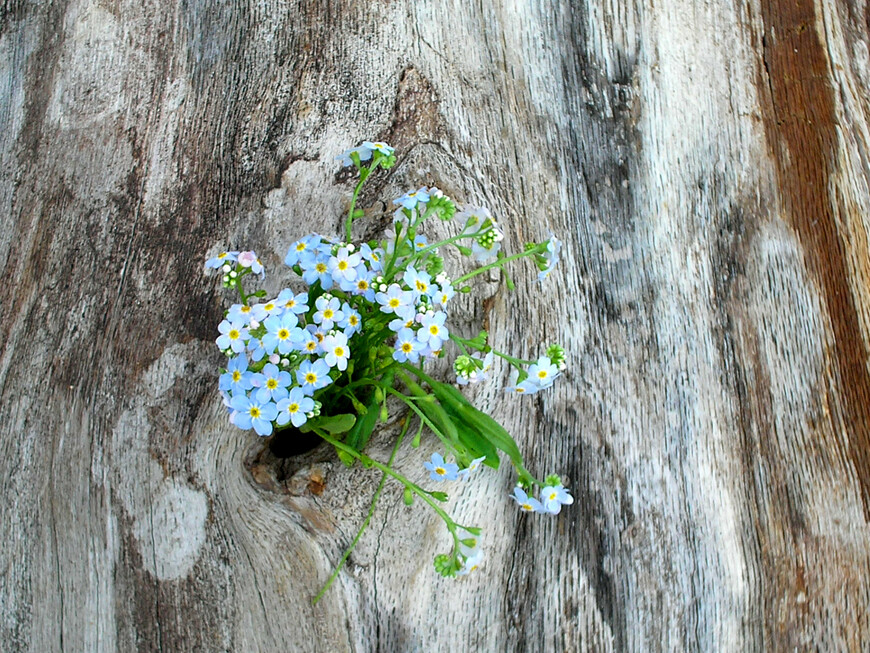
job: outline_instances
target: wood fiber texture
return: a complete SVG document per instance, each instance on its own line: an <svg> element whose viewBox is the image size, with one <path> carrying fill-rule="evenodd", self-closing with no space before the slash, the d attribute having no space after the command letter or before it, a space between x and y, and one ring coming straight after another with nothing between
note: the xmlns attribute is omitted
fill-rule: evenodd
<svg viewBox="0 0 870 653"><path fill-rule="evenodd" d="M870 637L870 13L866 0L770 0L406 1L8 0L0 4L0 458L0 651L866 651ZM364 194L356 236L376 237L389 227L389 198L431 183L459 201L489 206L504 227L509 252L552 231L565 241L562 264L542 286L529 266L514 268L512 294L491 275L451 318L466 336L487 327L495 347L525 358L539 356L542 342L561 341L569 352L569 369L552 390L526 399L504 395L505 374L468 394L513 432L535 473L562 472L577 501L554 519L520 515L508 498L514 480L507 467L451 489L451 513L484 529L485 565L461 582L437 577L430 559L449 545L439 519L422 505L404 506L398 486L389 483L374 520L335 586L316 607L310 602L362 521L379 478L374 470L344 467L326 448L287 462L274 459L257 437L229 425L217 392L216 326L230 298L202 271L205 258L224 248L257 250L267 267L266 289L275 293L293 276L280 265L289 242L312 231L338 236L353 182L333 156L369 137L398 147L398 167L376 175ZM422 463L438 444L425 436L421 448L402 451L399 470L428 484ZM397 414L372 441L371 455L386 459L398 429ZM451 234L456 225L437 225L428 236Z"/></svg>

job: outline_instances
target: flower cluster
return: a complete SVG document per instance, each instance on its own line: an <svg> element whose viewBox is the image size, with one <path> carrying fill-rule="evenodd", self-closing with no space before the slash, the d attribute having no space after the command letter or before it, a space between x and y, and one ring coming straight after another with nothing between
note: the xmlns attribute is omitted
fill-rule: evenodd
<svg viewBox="0 0 870 653"><path fill-rule="evenodd" d="M515 487L511 496L523 512L532 512L550 514L554 515L559 514L563 505L571 505L575 501L568 490L562 486L561 481L557 475L550 475L545 481L545 485L540 492L540 498L530 497L522 486Z"/></svg>
<svg viewBox="0 0 870 653"><path fill-rule="evenodd" d="M246 294L245 277L266 275L254 251L225 251L206 261L206 268L220 271L223 286L238 291L241 302L231 305L218 327L217 346L228 358L219 378L219 389L233 425L266 436L287 428L313 432L332 445L344 463L362 462L405 485L405 501L423 500L442 518L453 540L452 552L435 557L435 568L445 576L462 576L477 568L482 559L478 528L458 524L438 505L448 497L444 492L424 490L386 463L369 458L363 451L378 422L389 419L388 396L410 411L394 447L394 457L413 420L417 425L414 447L426 427L442 442L453 462L436 452L425 465L432 481L466 481L483 466L498 468L501 453L509 459L519 477L513 497L523 511L556 514L573 500L556 475L538 482L526 468L515 441L494 419L472 406L454 386L431 378L424 369L428 360L445 356L448 346L458 349L453 368L458 386L479 383L494 377L497 358L511 367L507 392L531 395L551 386L567 367L564 349L554 344L535 360L521 360L490 347L486 331L466 338L449 319L452 298L471 291L470 280L489 269L502 270L509 288L513 287L504 269L508 263L528 256L538 268L540 281L547 278L560 258L561 243L551 234L541 243L528 243L523 251L509 256L502 249L506 233L486 208L468 205L458 211L454 202L437 188L423 186L394 199L393 227L383 239L354 244L350 225L364 213L355 207L365 180L379 168L387 169L395 163L394 149L385 143L367 141L336 158L344 166L354 166L360 175L347 214L343 239L310 234L291 244L283 261L297 278L271 299L262 290ZM440 249L453 246L477 266L465 274L448 275ZM431 244L423 231L428 219L455 223L452 236ZM540 499L526 494L540 487Z"/></svg>

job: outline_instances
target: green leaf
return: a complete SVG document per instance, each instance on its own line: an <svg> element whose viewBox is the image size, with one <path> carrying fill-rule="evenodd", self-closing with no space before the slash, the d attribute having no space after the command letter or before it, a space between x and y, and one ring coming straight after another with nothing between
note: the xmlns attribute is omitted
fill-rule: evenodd
<svg viewBox="0 0 870 653"><path fill-rule="evenodd" d="M438 501L442 502L446 502L448 500L448 496L446 493L438 491L433 491L428 493L431 497Z"/></svg>
<svg viewBox="0 0 870 653"><path fill-rule="evenodd" d="M354 423L353 427L348 430L345 442L349 445L360 451L365 448L375 427L378 417L378 403L375 396L370 401L364 414Z"/></svg>
<svg viewBox="0 0 870 653"><path fill-rule="evenodd" d="M439 401L449 406L457 415L464 422L473 428L494 446L507 454L515 465L522 467L523 463L522 456L516 443L507 431L499 424L489 416L473 407L456 388L433 380L430 384Z"/></svg>
<svg viewBox="0 0 870 653"><path fill-rule="evenodd" d="M462 460L463 464L468 464L471 460L485 455L485 464L494 469L498 469L500 461L496 447L486 438L479 433L478 430L464 420L453 410L448 408L447 411L457 426L460 442L468 449L468 460Z"/></svg>
<svg viewBox="0 0 870 653"><path fill-rule="evenodd" d="M311 430L315 428L321 429L331 434L342 434L348 432L354 425L356 421L356 416L349 414L341 414L333 416L323 416L315 418L306 422L303 426Z"/></svg>

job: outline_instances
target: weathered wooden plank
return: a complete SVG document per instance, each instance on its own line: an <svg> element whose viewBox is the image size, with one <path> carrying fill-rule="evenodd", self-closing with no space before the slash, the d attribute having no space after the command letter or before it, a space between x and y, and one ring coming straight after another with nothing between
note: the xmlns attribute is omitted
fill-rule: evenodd
<svg viewBox="0 0 870 653"><path fill-rule="evenodd" d="M0 171L0 260L6 281L0 288L0 649L13 651L108 650L861 650L870 639L870 527L869 218L870 31L866 2L753 0L737 5L709 2L322 2L178 3L72 1L3 3L0 24ZM542 292L530 271L518 272L514 294L487 280L482 309L465 302L459 321L469 332L484 324L500 347L528 355L554 335L571 347L570 373L551 393L518 403L494 385L470 393L517 436L534 470L565 472L578 502L554 520L526 520L506 499L512 480L504 469L458 491L449 506L463 520L485 527L486 566L462 582L442 580L431 569L431 556L445 546L438 522L389 485L373 523L337 583L317 607L309 603L362 520L378 477L369 470L345 468L324 449L284 463L226 421L215 391L214 330L226 302L200 264L218 246L253 247L269 265L268 289L280 289L285 244L310 230L338 233L350 183L331 158L350 144L373 135L400 148L401 162L366 191L363 233L371 237L389 226L380 202L422 183L434 183L459 200L488 204L506 227L511 249L552 230L565 237L565 262ZM402 457L402 472L422 481L431 441ZM373 455L388 456L393 422L373 441Z"/></svg>

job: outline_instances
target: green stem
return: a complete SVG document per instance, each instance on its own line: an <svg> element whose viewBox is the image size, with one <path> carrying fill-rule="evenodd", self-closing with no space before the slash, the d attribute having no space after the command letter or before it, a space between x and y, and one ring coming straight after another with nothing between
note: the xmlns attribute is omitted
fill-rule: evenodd
<svg viewBox="0 0 870 653"><path fill-rule="evenodd" d="M316 605L337 578L341 570L360 539L371 520L375 511L376 506L386 482L387 475L384 473L373 496L367 516L357 533L354 539L344 553L329 579L312 601L312 605ZM410 425L410 418L405 423L405 424L395 444L387 464L392 465L398 450L407 432Z"/></svg>
<svg viewBox="0 0 870 653"><path fill-rule="evenodd" d="M525 360L516 358L503 353L496 350L492 348L492 352L496 355L512 364L517 367L531 365L537 362L533 360Z"/></svg>
<svg viewBox="0 0 870 653"><path fill-rule="evenodd" d="M314 428L314 432L325 441L331 444L337 449L343 451L368 466L372 466L401 482L404 486L423 499L445 522L451 533L455 532L456 524L444 510L430 497L428 492L388 466L366 455L330 436L322 430Z"/></svg>
<svg viewBox="0 0 870 653"><path fill-rule="evenodd" d="M439 428L430 420L425 415L413 402L413 400L392 388L385 388L386 392L397 397L411 409L420 419L422 423L429 427L442 442L448 447L452 447L451 440L441 432Z"/></svg>
<svg viewBox="0 0 870 653"><path fill-rule="evenodd" d="M485 265L454 280L453 283L454 287L490 269L503 266L505 263L542 252L546 250L547 243L542 243L531 249L507 257L501 258L489 264Z"/></svg>
<svg viewBox="0 0 870 653"><path fill-rule="evenodd" d="M475 237L479 234L467 234L464 232L452 237L427 246L424 248L418 251L412 256L405 261L406 267L412 262L422 257L427 253L440 247L451 244L465 238L470 238Z"/></svg>
<svg viewBox="0 0 870 653"><path fill-rule="evenodd" d="M360 167L360 180L356 186L353 194L345 226L346 242L350 244L352 237L351 230L356 203L360 192L366 180L375 170L379 166L381 161L380 157L375 157L373 162L370 168Z"/></svg>

